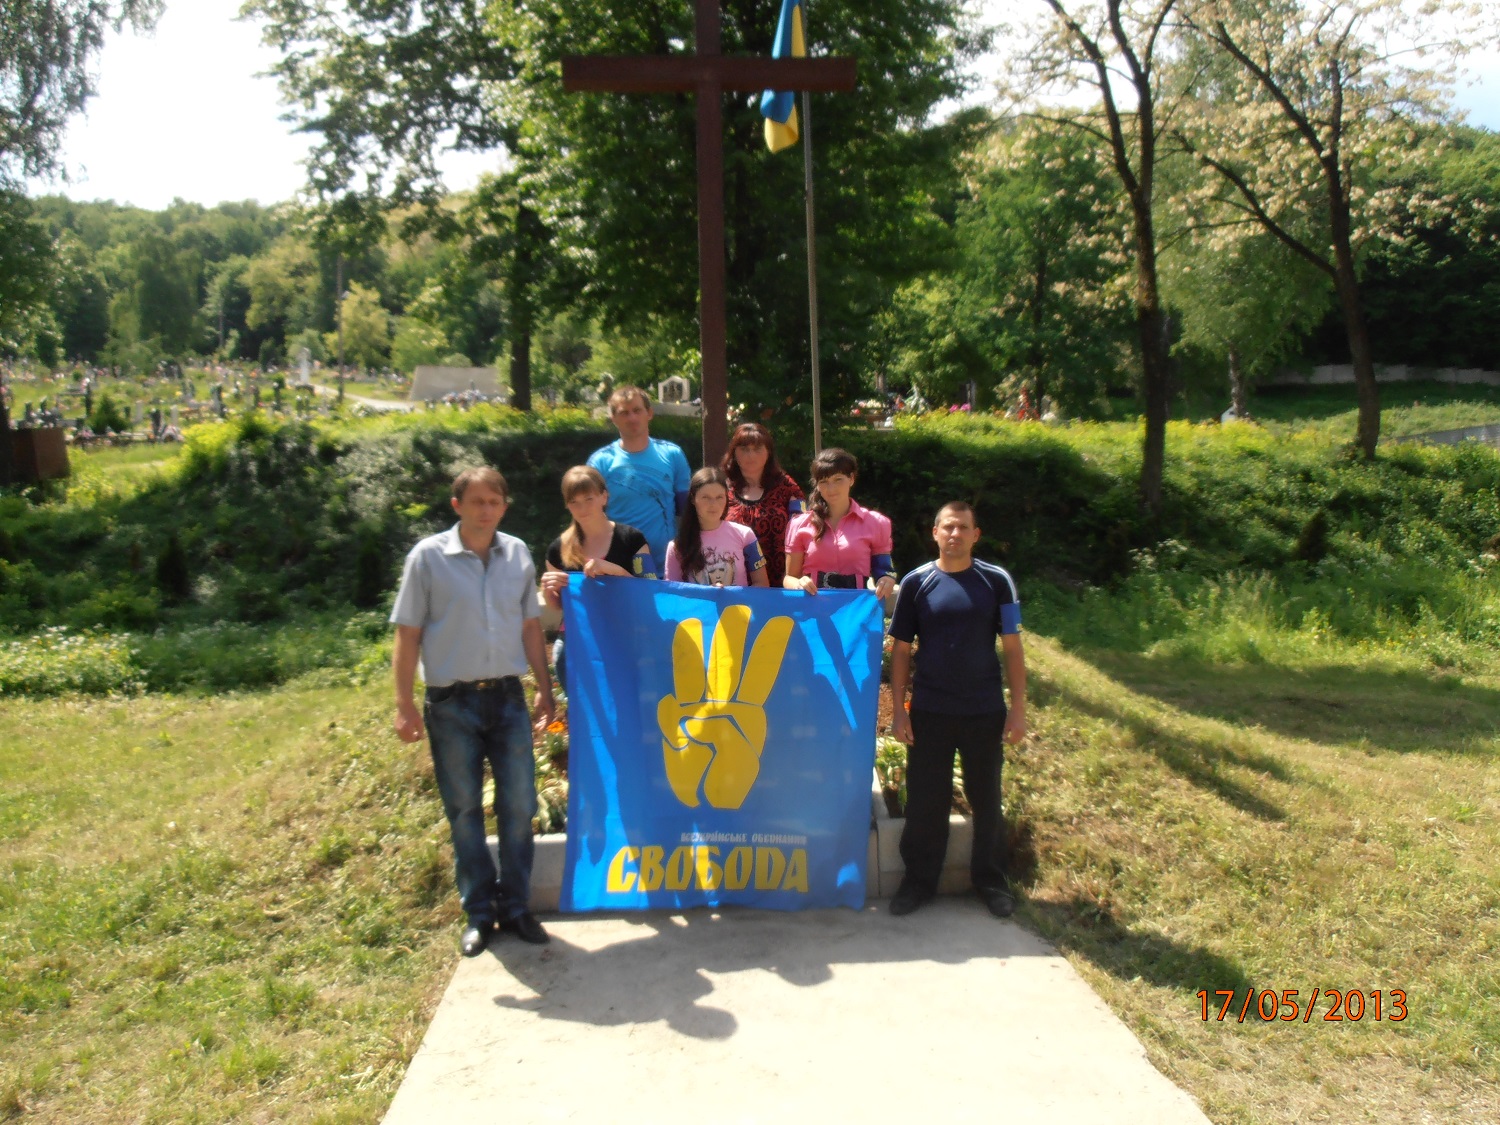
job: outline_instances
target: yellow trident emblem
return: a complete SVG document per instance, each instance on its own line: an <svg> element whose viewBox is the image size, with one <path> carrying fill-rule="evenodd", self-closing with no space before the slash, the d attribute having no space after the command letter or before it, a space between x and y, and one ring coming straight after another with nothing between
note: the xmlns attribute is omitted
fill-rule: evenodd
<svg viewBox="0 0 1500 1125"><path fill-rule="evenodd" d="M705 660L702 622L692 618L678 623L673 642L673 694L660 699L658 713L667 778L676 797L687 807L698 807L700 790L710 806L720 809L739 809L757 779L767 726L764 704L777 679L793 624L789 616L774 617L761 628L747 662L745 658L750 611L746 605L731 605L721 613Z"/></svg>

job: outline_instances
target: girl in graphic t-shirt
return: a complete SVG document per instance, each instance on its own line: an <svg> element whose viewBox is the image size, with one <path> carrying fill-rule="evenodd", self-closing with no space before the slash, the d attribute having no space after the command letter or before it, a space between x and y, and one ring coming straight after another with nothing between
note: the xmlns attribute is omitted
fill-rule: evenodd
<svg viewBox="0 0 1500 1125"><path fill-rule="evenodd" d="M721 470L711 467L701 469L691 478L687 503L678 521L677 537L668 546L665 564L666 580L718 586L768 586L766 566L753 531L742 525L724 520L728 498L727 479Z"/></svg>

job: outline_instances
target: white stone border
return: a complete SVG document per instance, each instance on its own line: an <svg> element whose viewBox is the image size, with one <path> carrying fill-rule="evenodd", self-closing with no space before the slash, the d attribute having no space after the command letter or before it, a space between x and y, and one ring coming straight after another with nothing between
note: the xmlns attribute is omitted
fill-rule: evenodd
<svg viewBox="0 0 1500 1125"><path fill-rule="evenodd" d="M878 775L874 775L871 794L872 822L868 845L866 899L886 899L894 895L905 871L898 847L906 819L891 817L885 807ZM563 877L566 833L536 836L532 877L531 908L540 912L552 912L558 910ZM942 894L964 893L970 889L970 859L972 848L972 824L970 818L955 814L950 817L949 843L938 890ZM488 843L498 867L498 842L492 835Z"/></svg>

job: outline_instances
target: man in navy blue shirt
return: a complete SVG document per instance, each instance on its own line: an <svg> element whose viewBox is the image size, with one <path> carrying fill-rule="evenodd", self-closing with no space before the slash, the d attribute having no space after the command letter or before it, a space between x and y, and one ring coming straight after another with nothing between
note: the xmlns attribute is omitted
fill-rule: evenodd
<svg viewBox="0 0 1500 1125"><path fill-rule="evenodd" d="M900 846L906 873L890 905L891 914L906 915L918 909L935 894L946 851L955 750L962 761L965 794L972 810L974 834L971 873L974 889L993 915L1007 918L1016 908L1004 874L1004 829L1001 805L1003 743L1020 744L1026 733L1024 655L1020 635L1020 606L1014 583L1005 569L972 558L980 533L971 506L955 501L939 510L932 532L940 557L914 571L901 584L889 632L894 640L892 659L893 735L908 744L906 821ZM910 714L905 707L908 683L913 687ZM1011 694L1009 710L1003 692L1008 681ZM919 641L913 679L913 641ZM1005 669L995 651L998 635Z"/></svg>

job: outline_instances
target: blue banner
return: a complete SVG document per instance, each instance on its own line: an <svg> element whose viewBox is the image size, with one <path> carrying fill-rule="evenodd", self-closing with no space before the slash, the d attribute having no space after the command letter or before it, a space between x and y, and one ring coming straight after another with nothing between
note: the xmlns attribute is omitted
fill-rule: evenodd
<svg viewBox="0 0 1500 1125"><path fill-rule="evenodd" d="M566 911L666 908L734 903L784 910L843 905L859 909L864 903L882 631L880 601L866 592L827 590L813 596L786 590L714 587L573 575L565 599L570 748L568 829L561 907Z"/></svg>

